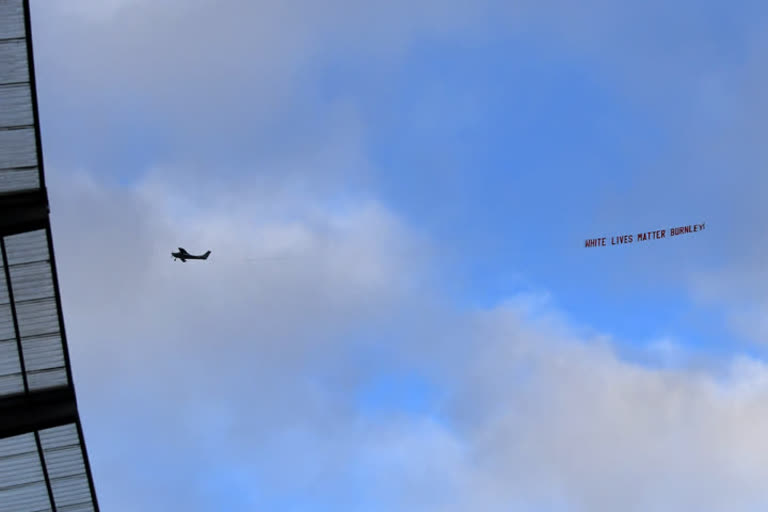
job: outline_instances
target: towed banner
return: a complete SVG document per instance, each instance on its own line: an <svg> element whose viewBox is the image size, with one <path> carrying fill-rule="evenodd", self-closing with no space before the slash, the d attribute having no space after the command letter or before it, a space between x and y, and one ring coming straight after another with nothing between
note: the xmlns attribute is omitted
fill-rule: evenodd
<svg viewBox="0 0 768 512"><path fill-rule="evenodd" d="M619 245L630 244L636 242L642 242L667 238L680 235L699 232L705 229L705 223L697 224L671 228L639 233L633 236L633 234L627 234L610 237L610 245ZM606 236L601 238L585 239L585 247L603 247L608 245Z"/></svg>

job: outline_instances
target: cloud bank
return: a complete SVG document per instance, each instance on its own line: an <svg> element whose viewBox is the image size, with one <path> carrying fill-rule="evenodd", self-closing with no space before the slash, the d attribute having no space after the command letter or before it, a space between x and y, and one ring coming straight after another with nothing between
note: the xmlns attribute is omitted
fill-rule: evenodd
<svg viewBox="0 0 768 512"><path fill-rule="evenodd" d="M759 440L768 423L768 370L760 361L736 358L713 371L642 366L619 359L606 336L589 337L569 326L544 298L522 297L487 311L456 311L416 283L424 268L436 263L427 244L382 206L366 201L340 212L316 200L288 223L275 216L248 216L248 211L265 205L244 200L207 208L184 205L171 184L150 180L131 189L111 188L82 173L69 180L54 200L55 238L77 385L102 504L120 510L161 510L179 500L192 510L209 510L222 500L232 510L314 502L311 509L323 510L323 502L351 510L681 510L759 510L768 500L763 484L768 453ZM373 376L405 367L422 376L438 391L421 410L391 409L373 416L358 401ZM171 262L172 239L192 240L215 251L207 264ZM271 254L286 254L284 259L248 261L247 255Z"/></svg>
<svg viewBox="0 0 768 512"><path fill-rule="evenodd" d="M329 94L318 81L328 63L364 67L368 80L385 89L412 46L429 39L470 46L485 38L527 38L594 65L611 89L682 135L623 193L592 209L620 227L628 220L651 226L697 208L709 208L726 220L753 219L757 228L729 230L728 247L753 247L744 255L709 245L709 254L682 270L662 265L658 255L628 256L624 268L688 277L687 290L704 303L734 303L734 325L758 340L764 337L762 252L751 236L765 230L763 152L754 141L764 119L762 57L768 44L747 29L740 48L707 45L721 26L754 29L761 16L728 26L718 9L691 9L654 2L624 9L600 0L576 7L565 3L392 3L376 8L339 1L317 5L305 2L137 2L59 2L33 12L55 243L76 384L101 506L113 510L539 510L765 510L768 449L760 441L768 416L768 372L761 361L734 355L702 369L664 340L652 346L649 358L674 357L673 365L641 365L616 355L622 340L577 327L542 294L510 297L485 311L455 305L440 293L442 281L454 279L443 258L448 251L370 189L379 170L370 157L362 97ZM173 263L169 253L177 247L213 251L210 262ZM372 383L406 378L419 384L372 393ZM438 101L412 122L428 127L444 106ZM690 201L678 201L684 184ZM745 58L734 65L730 51Z"/></svg>

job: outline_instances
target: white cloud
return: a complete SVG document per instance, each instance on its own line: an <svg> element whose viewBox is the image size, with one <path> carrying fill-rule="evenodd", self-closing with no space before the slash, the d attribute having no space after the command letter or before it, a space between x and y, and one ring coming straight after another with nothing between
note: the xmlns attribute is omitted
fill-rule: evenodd
<svg viewBox="0 0 768 512"><path fill-rule="evenodd" d="M286 465L275 474L263 473L265 481L292 488L321 471L317 464L331 465L335 455L320 444L304 478L297 475L296 461L282 452L292 445L280 439L293 429L311 445L320 430L334 429L350 415L347 393L339 393L338 386L356 388L368 366L355 366L355 361L371 342L370 332L395 319L413 298L413 278L421 273L426 248L390 212L374 201L340 204L268 183L243 181L227 203L211 188L208 203L196 203L170 183L156 177L133 188L112 188L85 174L53 174L50 183L55 244L73 365L81 408L103 501L148 510L165 502L128 489L143 487L142 460L189 490L242 454L251 479L266 468L252 457L273 445L274 457L286 459ZM173 262L169 253L181 244L191 251L213 250L208 262ZM272 254L285 257L252 261L248 258ZM109 467L113 456L126 462L119 468ZM184 455L187 446L201 451L199 456ZM120 431L118 443L112 433Z"/></svg>
<svg viewBox="0 0 768 512"><path fill-rule="evenodd" d="M699 269L689 273L688 284L692 298L699 305L710 308L723 317L734 334L753 343L764 346L768 341L768 325L765 320L768 309L768 295L765 291L765 286L768 282L768 266L760 259L755 260L752 254L737 253L733 255L730 262L713 268ZM750 245L753 249L765 246L761 237L754 237ZM759 220L755 225L756 229L763 231Z"/></svg>
<svg viewBox="0 0 768 512"><path fill-rule="evenodd" d="M165 333L181 328L190 333L198 329L223 332L248 327L254 335L277 329L321 337L323 332L306 332L310 324L334 330L336 323L355 324L353 312L368 317L406 291L421 258L417 244L409 245L407 232L397 219L375 202L363 202L340 213L305 195L302 211L292 212L279 207L280 196L269 199L269 191L253 188L252 200L241 187L238 198L223 204L213 191L210 205L198 206L177 195L172 184L138 185L135 190L111 189L83 175L68 177L66 185L53 183L53 220L57 232L57 255L65 272L63 286L69 308L74 312L100 311L90 323L106 327L129 317L135 319L121 331ZM173 262L169 253L181 245L193 252L214 251L206 264ZM267 309L270 314L254 316L258 309ZM221 318L222 322L214 325L209 318ZM295 321L298 316L306 319L307 325ZM67 289L78 290L69 298ZM88 230L76 229L87 224ZM269 336L260 343L270 343Z"/></svg>
<svg viewBox="0 0 768 512"><path fill-rule="evenodd" d="M521 496L528 506L549 504L555 498L568 505L556 510L759 510L768 500L763 487L768 450L760 440L768 419L768 384L765 364L741 358L727 364L725 376L693 370L645 368L619 360L605 344L564 339L529 331L524 320L516 326L515 314L501 309L485 317L481 339L464 340L469 346L459 372L451 380L457 394L454 404L459 436L465 453L462 463L463 481L474 484L456 493L457 510L480 506L485 510L505 510Z"/></svg>
<svg viewBox="0 0 768 512"><path fill-rule="evenodd" d="M493 311L471 314L443 309L431 298L406 286L422 270L407 254L421 245L395 217L373 202L337 214L316 198L307 215L283 224L277 216L244 223L249 205L236 202L230 208L166 209L174 188L157 181L151 188L111 189L83 176L52 185L54 230L71 349L88 442L103 506L162 510L179 493L190 495L192 511L213 509L199 482L222 478L220 493L243 503L262 504L264 490L310 499L350 499L345 488L362 502L403 510L529 509L547 505L559 510L757 510L765 505L768 449L760 440L768 424L768 372L764 364L744 358L726 364L722 375L685 368L646 368L617 359L609 338L584 339L544 302L517 297ZM354 402L375 362L359 358L367 342L356 333L384 325L390 351L428 375L447 397L436 420L417 413L365 418ZM171 262L168 244L173 235L185 239L194 233L215 251L207 264ZM260 267L239 261L239 254L277 246L298 253L298 258ZM163 484L146 492L146 463L155 468L152 479ZM119 469L109 463L120 457Z"/></svg>

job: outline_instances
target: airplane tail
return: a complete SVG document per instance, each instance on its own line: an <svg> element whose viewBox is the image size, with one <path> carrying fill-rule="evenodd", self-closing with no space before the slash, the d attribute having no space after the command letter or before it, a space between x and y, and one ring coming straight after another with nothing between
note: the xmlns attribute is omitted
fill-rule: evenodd
<svg viewBox="0 0 768 512"><path fill-rule="evenodd" d="M209 249L207 252L203 254L203 258L204 260L208 258L208 257L211 253L211 252Z"/></svg>

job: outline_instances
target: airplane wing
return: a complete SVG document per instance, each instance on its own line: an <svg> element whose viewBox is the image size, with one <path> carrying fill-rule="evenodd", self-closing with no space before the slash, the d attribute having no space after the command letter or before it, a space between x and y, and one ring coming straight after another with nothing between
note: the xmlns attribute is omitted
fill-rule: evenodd
<svg viewBox="0 0 768 512"><path fill-rule="evenodd" d="M180 253L184 254L188 254L186 250L183 248L180 247L178 248Z"/></svg>

